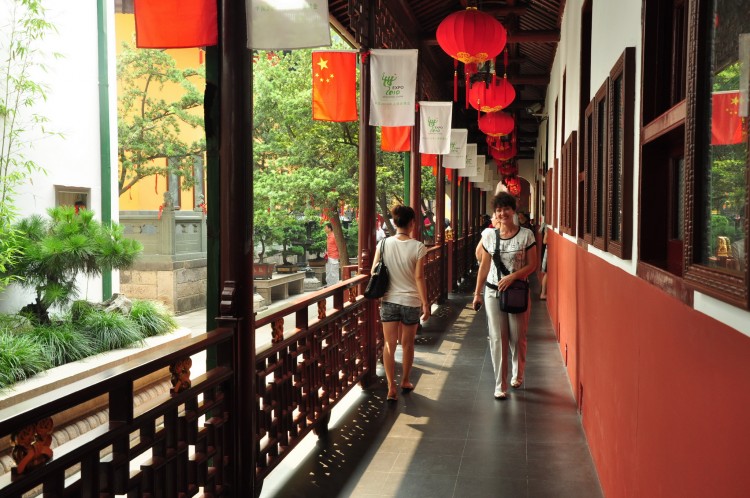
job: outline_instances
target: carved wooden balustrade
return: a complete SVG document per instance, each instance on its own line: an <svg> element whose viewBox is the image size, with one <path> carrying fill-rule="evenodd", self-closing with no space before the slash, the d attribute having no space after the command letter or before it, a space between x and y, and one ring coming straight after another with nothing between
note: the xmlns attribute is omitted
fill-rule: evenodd
<svg viewBox="0 0 750 498"><path fill-rule="evenodd" d="M467 241L467 237L462 235L456 242L454 246L456 253L455 259L456 263L456 275L458 276L458 280L464 276L465 276L469 267L468 264L469 262L466 257Z"/></svg>
<svg viewBox="0 0 750 498"><path fill-rule="evenodd" d="M26 457L31 453L46 457L41 465L20 465L11 473L0 476L0 497L19 497L32 490L50 497L139 496L191 496L202 490L205 496L231 496L230 457L233 453L234 370L231 361L235 329L225 328L186 338L179 349L165 354L163 350L147 352L129 362L0 411L0 438L10 435L17 445L14 449L24 461L34 461ZM49 435L39 427L50 426L56 414L102 396L108 397L108 422L53 449L43 441ZM172 392L152 401L148 406L134 407L134 380L167 368L175 373ZM189 357L215 347L219 358L218 365L193 379L189 379ZM23 448L25 434L35 434L35 441Z"/></svg>
<svg viewBox="0 0 750 498"><path fill-rule="evenodd" d="M435 303L444 292L446 284L444 280L444 275L443 264L445 260L445 245L437 245L428 249L426 257L425 269L425 273L427 288L428 299L431 303Z"/></svg>
<svg viewBox="0 0 750 498"><path fill-rule="evenodd" d="M256 479L262 480L312 429L318 433L326 431L331 409L353 387L376 368L368 363L368 349L375 346L378 358L382 349L382 333L378 333L376 343L370 345L366 309L377 303L364 299L358 292L359 285L366 281L367 277L361 274L299 300L289 307L256 321L256 329L271 323L274 334L271 345L256 352L256 407L258 411ZM294 325L289 331L284 331L284 318L292 320ZM317 307L317 318L309 319L311 305ZM331 296L333 303L332 308L327 310L327 300Z"/></svg>

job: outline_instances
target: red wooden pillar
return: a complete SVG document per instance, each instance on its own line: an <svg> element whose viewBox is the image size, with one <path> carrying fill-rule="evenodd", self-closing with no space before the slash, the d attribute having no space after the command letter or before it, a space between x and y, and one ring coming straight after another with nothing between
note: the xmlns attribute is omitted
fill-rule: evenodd
<svg viewBox="0 0 750 498"><path fill-rule="evenodd" d="M455 242L458 236L458 230L459 226L458 221L458 191L459 176L457 171L454 171L451 182L451 191L450 195L451 203L451 224L452 240L448 242L448 290L453 291L456 280L455 270L456 266L456 259Z"/></svg>
<svg viewBox="0 0 750 498"><path fill-rule="evenodd" d="M417 223L414 231L411 235L415 240L423 241L423 226L421 184L421 165L419 149L420 127L420 119L418 105L415 111L415 123L412 129L411 138L410 171L410 193L409 197L411 206L416 214Z"/></svg>
<svg viewBox="0 0 750 498"><path fill-rule="evenodd" d="M255 374L255 344L252 281L253 246L252 239L252 169L247 166L252 163L251 125L252 113L252 67L250 54L247 45L245 2L221 0L219 12L220 25L219 36L220 63L219 72L219 176L220 194L217 200L220 217L219 235L220 245L219 283L222 289L218 323L235 328L233 348L235 371L235 391L229 394L233 429L232 482L239 495L251 496L255 494L256 445Z"/></svg>
<svg viewBox="0 0 750 498"><path fill-rule="evenodd" d="M362 28L366 32L360 33L362 42L360 52L361 61L360 82L359 158L359 224L358 243L359 247L358 270L359 274L370 275L375 249L376 192L373 187L376 183L375 154L375 128L369 125L370 105L370 63L368 53L373 40L375 12L375 1L363 0L364 7ZM376 300L369 300L367 314L368 350L367 360L368 374L363 383L368 384L375 379L377 360L376 344L380 328L378 313L378 304ZM360 293L365 290L363 283Z"/></svg>
<svg viewBox="0 0 750 498"><path fill-rule="evenodd" d="M446 172L443 166L443 155L438 155L438 164L436 184L435 230L435 235L434 237L435 245L440 246L440 250L442 255L441 270L441 295L439 300L442 301L447 298L447 263L446 252L444 243L445 219L445 188Z"/></svg>

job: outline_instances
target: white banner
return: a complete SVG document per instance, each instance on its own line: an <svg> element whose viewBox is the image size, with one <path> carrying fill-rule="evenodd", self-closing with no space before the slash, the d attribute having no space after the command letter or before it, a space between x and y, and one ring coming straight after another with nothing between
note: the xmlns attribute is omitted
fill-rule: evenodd
<svg viewBox="0 0 750 498"><path fill-rule="evenodd" d="M468 133L468 129L451 129L450 148L450 152L443 157L443 167L451 169L461 169L465 168L466 162L466 148Z"/></svg>
<svg viewBox="0 0 750 498"><path fill-rule="evenodd" d="M420 125L420 135L419 152L424 153L445 155L450 153L451 126L452 116L452 102L437 102L419 101Z"/></svg>
<svg viewBox="0 0 750 498"><path fill-rule="evenodd" d="M371 91L369 124L373 126L415 126L415 103L418 49L399 50L377 49L370 49L371 77Z"/></svg>
<svg viewBox="0 0 750 498"><path fill-rule="evenodd" d="M477 156L477 144L467 144L466 149L466 165L464 169L457 170L458 174L463 177L468 177L476 174L477 170L476 162Z"/></svg>
<svg viewBox="0 0 750 498"><path fill-rule="evenodd" d="M268 50L279 49L292 49L331 46L328 4L328 0L246 0L248 32L248 48Z"/></svg>
<svg viewBox="0 0 750 498"><path fill-rule="evenodd" d="M485 155L476 155L476 162L477 170L475 174L469 177L469 181L476 184L484 182L484 178L486 170L485 159Z"/></svg>

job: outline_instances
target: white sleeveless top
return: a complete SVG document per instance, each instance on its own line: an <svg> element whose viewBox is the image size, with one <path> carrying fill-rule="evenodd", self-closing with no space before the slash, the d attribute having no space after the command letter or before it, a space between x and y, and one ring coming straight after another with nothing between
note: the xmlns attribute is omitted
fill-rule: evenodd
<svg viewBox="0 0 750 498"><path fill-rule="evenodd" d="M423 243L413 239L399 240L395 236L385 239L384 257L380 255L388 269L389 279L389 287L382 301L412 307L420 307L421 303L416 286L415 273L417 262L425 256L427 251Z"/></svg>

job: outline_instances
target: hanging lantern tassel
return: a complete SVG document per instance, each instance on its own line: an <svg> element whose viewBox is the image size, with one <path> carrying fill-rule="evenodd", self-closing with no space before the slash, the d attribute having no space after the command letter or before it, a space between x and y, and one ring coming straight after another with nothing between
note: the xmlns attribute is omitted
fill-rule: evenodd
<svg viewBox="0 0 750 498"><path fill-rule="evenodd" d="M458 93L458 75L457 77L458 69L458 60L454 58L454 86L453 101L457 103Z"/></svg>
<svg viewBox="0 0 750 498"><path fill-rule="evenodd" d="M470 94L470 73L469 75L468 69L465 64L464 68L465 74L465 106L467 110L469 107L470 97L469 92Z"/></svg>

